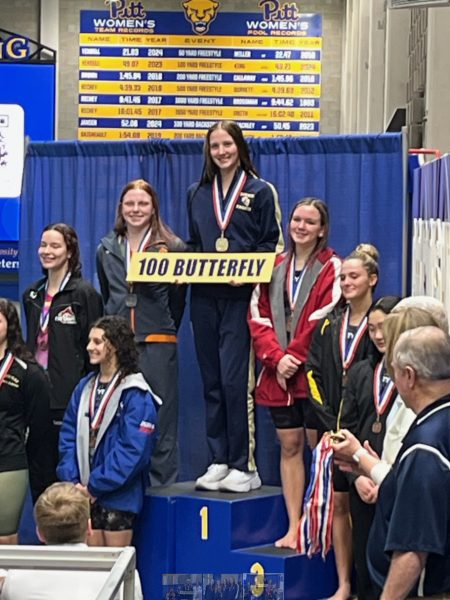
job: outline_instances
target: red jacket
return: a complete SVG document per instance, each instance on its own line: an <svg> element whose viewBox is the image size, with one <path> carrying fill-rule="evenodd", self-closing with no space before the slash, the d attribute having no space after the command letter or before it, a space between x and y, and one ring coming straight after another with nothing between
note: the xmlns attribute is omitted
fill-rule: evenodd
<svg viewBox="0 0 450 600"><path fill-rule="evenodd" d="M299 293L292 315L291 331L295 332L288 343L286 328L285 290L289 259L285 253L277 257L270 284L260 284L255 287L251 300L248 320L256 355L263 365L256 387L256 402L268 406L284 406L292 404L295 399L308 397L308 387L304 368L314 330L318 322L331 311L341 297L339 281L341 261L331 248L324 248L317 256L312 264L308 266L303 276ZM296 374L288 380L288 388L287 393L279 386L276 377L276 368L278 363L285 354L291 354L300 360L302 364Z"/></svg>

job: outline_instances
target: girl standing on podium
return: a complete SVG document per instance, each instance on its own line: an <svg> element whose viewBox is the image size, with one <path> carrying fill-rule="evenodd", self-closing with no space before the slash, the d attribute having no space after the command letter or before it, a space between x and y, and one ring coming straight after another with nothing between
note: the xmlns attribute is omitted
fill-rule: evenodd
<svg viewBox="0 0 450 600"><path fill-rule="evenodd" d="M376 301L370 309L368 315L368 330L369 336L377 351L370 357L355 364L349 371L348 382L343 399L340 421L340 428L345 428L353 432L362 444L368 440L373 450L381 457L386 429L398 410L397 390L388 373L385 359L386 345L383 330L383 324L387 316L402 298L396 296L386 296ZM373 520L378 492L378 486L368 476L347 474L350 485L349 493L358 598L362 600L376 600L378 595L369 575L366 558L366 549L371 525Z"/></svg>
<svg viewBox="0 0 450 600"><path fill-rule="evenodd" d="M178 379L177 332L183 313L186 287L155 283L128 283L126 279L132 254L136 252L157 252L184 251L185 245L163 221L160 215L159 200L155 190L146 180L138 179L128 183L121 192L114 229L102 239L97 251L97 272L107 315L119 315L125 318L134 332L140 358L140 369L153 391L163 401L158 413L158 438L152 458L150 477L152 485L174 484L178 473L178 453L177 442L178 420Z"/></svg>
<svg viewBox="0 0 450 600"><path fill-rule="evenodd" d="M252 288L251 284L237 285L230 284L196 284L192 286L191 305L191 317L198 360L202 377L206 407L206 421L207 439L212 461L205 474L196 480L197 489L243 492L259 488L261 484L254 460L254 411L252 394L254 383L253 365L247 315ZM204 148L204 165L201 180L188 189L189 246L195 251L224 253L231 252L275 252L283 242L279 223L280 217L277 194L273 186L258 177L241 130L233 121L221 121L212 126L207 133Z"/></svg>
<svg viewBox="0 0 450 600"><path fill-rule="evenodd" d="M88 494L91 500L91 515L93 534L89 541L91 546L126 546L131 544L134 522L142 507L148 478L148 471L155 434L156 411L150 389L138 367L138 355L132 331L123 317L107 316L96 321L90 330L87 348L91 365L97 370L80 381L73 393L62 423L59 448L60 456L57 473L60 480L72 482Z"/></svg>
<svg viewBox="0 0 450 600"><path fill-rule="evenodd" d="M317 429L316 421L307 401L308 391L305 369L305 364L312 336L317 323L332 309L341 297L339 281L341 262L332 249L328 247L329 216L326 204L317 198L304 198L295 205L289 218L288 229L289 246L287 252L277 257L270 284L256 285L251 300L249 324L256 355L263 365L256 389L256 402L269 407L281 446L280 470L283 490L289 521L289 528L285 536L275 542L276 547L296 548L298 525L301 512L305 482L305 472L303 458L305 431Z"/></svg>
<svg viewBox="0 0 450 600"><path fill-rule="evenodd" d="M47 371L52 385L51 409L54 426L54 440L53 444L55 465L58 459L58 438L60 425L72 392L77 383L90 369L86 348L90 325L103 314L103 309L101 297L91 284L81 277L80 251L77 234L72 227L64 223L57 223L46 226L42 234L38 254L45 276L31 285L23 294L23 303L27 328L27 345L39 364Z"/></svg>
<svg viewBox="0 0 450 600"><path fill-rule="evenodd" d="M306 367L311 402L323 431L337 431L340 426L341 408L350 366L368 357L372 353L369 335L367 314L372 304L373 292L378 280L378 252L375 247L369 244L360 244L342 263L340 282L343 297L346 301L345 308L334 311L319 324L314 332ZM352 540L349 505L349 482L341 470L335 469L333 479L334 493L333 542L338 579L338 589L333 596L333 600L346 600L351 594Z"/></svg>

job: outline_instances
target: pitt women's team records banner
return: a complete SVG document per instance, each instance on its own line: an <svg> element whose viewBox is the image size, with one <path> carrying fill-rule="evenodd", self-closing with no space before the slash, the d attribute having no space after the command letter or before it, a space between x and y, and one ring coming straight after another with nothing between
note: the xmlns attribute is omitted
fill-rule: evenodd
<svg viewBox="0 0 450 600"><path fill-rule="evenodd" d="M321 14L300 14L295 3L284 3L277 0L261 0L255 4L257 13L228 13L221 10L227 3L214 0L187 0L180 3L180 12L147 11L144 2L106 0L106 11L81 11L79 75L79 139L103 140L163 138L188 138L203 137L207 129L218 120L229 119L237 121L242 129L255 136L298 135L315 135L319 134L321 75L322 29Z"/></svg>

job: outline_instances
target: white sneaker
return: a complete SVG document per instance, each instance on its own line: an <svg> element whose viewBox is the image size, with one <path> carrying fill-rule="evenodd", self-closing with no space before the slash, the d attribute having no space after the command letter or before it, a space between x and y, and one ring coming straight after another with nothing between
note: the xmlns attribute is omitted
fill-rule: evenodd
<svg viewBox="0 0 450 600"><path fill-rule="evenodd" d="M205 474L197 479L195 484L195 488L204 490L215 491L219 490L219 484L228 474L230 470L226 464L211 464L208 468Z"/></svg>
<svg viewBox="0 0 450 600"><path fill-rule="evenodd" d="M231 469L226 477L219 482L219 487L220 491L243 492L248 492L257 489L261 487L261 481L257 471L250 472L240 471L236 469Z"/></svg>

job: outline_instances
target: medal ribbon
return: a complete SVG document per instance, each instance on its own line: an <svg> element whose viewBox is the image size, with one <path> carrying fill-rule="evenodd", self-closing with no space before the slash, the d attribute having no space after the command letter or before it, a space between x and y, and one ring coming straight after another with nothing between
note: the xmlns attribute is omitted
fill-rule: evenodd
<svg viewBox="0 0 450 600"><path fill-rule="evenodd" d="M103 419L104 413L120 378L120 371L117 371L112 380L108 383L101 401L96 412L95 411L95 402L97 390L100 378L100 372L95 378L93 387L90 395L89 402L90 419L91 429L96 430L100 427Z"/></svg>
<svg viewBox="0 0 450 600"><path fill-rule="evenodd" d="M295 255L293 255L289 267L287 277L287 291L291 312L294 310L298 297L301 286L304 276L306 272L306 267L303 269L301 274L297 281L295 279Z"/></svg>
<svg viewBox="0 0 450 600"><path fill-rule="evenodd" d="M382 393L381 393L384 368L384 358L376 365L374 373L373 390L374 401L377 417L379 417L385 412L396 392L395 384L390 378L388 383L385 387Z"/></svg>
<svg viewBox="0 0 450 600"><path fill-rule="evenodd" d="M216 220L222 235L228 226L241 193L247 181L247 175L243 169L234 184L227 194L228 200L225 207L222 206L222 190L220 185L219 187L219 177L217 174L214 178L212 187L213 203Z"/></svg>
<svg viewBox="0 0 450 600"><path fill-rule="evenodd" d="M15 359L12 353L8 351L3 361L2 365L0 369L0 386L2 385L4 380L10 369Z"/></svg>
<svg viewBox="0 0 450 600"><path fill-rule="evenodd" d="M350 308L348 305L344 314L339 335L339 342L342 364L344 371L347 371L353 361L360 342L368 327L367 320L367 315L360 323L353 339L347 350L347 330L350 313Z"/></svg>
<svg viewBox="0 0 450 600"><path fill-rule="evenodd" d="M144 234L140 242L138 247L137 252L141 252L145 249L149 242L151 237L151 226ZM125 237L125 250L126 270L128 274L128 272L131 260L132 252L127 237Z"/></svg>
<svg viewBox="0 0 450 600"><path fill-rule="evenodd" d="M43 333L45 333L48 327L50 315L51 303L46 307L45 302L45 297L47 296L48 284L48 278L45 285L45 291L44 304L40 316L40 328ZM68 271L65 276L61 283L57 293L62 291L64 289L71 277L71 273L72 272Z"/></svg>
<svg viewBox="0 0 450 600"><path fill-rule="evenodd" d="M303 513L299 523L297 543L297 549L300 554L305 554L309 557L320 552L323 559L331 547L332 535L333 507L333 448L329 436L324 435L313 452L312 459L310 480L303 505Z"/></svg>

